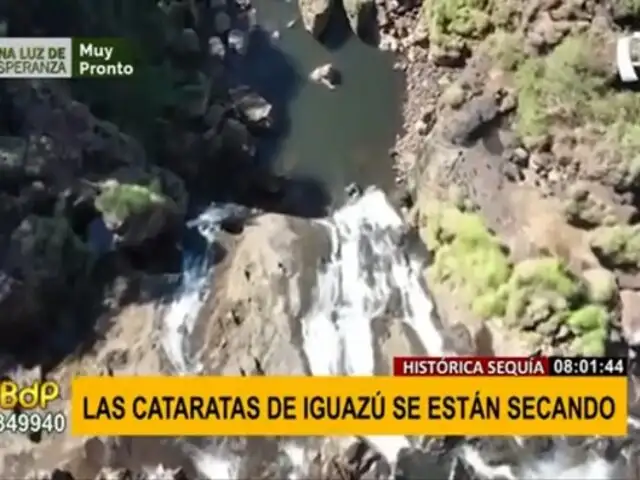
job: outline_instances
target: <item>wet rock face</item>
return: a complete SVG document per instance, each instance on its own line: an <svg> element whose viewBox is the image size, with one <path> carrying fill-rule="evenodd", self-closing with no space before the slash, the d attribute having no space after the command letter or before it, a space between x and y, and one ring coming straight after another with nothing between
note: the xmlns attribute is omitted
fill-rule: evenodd
<svg viewBox="0 0 640 480"><path fill-rule="evenodd" d="M377 45L378 41L378 34L377 30L378 24L376 4L375 0L346 0L343 2L345 12L352 30L357 36Z"/></svg>
<svg viewBox="0 0 640 480"><path fill-rule="evenodd" d="M335 7L336 3L332 0L298 0L298 4L301 12L302 19L305 29L311 33L316 38L320 37L326 30L332 11Z"/></svg>

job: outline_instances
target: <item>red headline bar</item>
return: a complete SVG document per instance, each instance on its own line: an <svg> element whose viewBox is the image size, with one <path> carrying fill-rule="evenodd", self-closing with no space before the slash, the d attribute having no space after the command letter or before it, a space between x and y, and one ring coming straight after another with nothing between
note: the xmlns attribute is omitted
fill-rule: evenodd
<svg viewBox="0 0 640 480"><path fill-rule="evenodd" d="M549 359L544 357L394 357L393 376L544 376L549 374Z"/></svg>

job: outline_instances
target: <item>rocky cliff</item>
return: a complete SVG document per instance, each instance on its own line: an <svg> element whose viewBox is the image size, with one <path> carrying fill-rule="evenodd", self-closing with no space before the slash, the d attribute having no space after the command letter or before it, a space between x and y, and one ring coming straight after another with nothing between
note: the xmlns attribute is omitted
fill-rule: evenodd
<svg viewBox="0 0 640 480"><path fill-rule="evenodd" d="M637 212L634 133L638 93L619 81L616 66L616 43L638 13L630 2L466 2L426 1L407 15L409 26L396 45L409 81L406 115L407 132L397 147L398 180L410 190L415 202L410 218L435 256L428 273L444 316L468 318L467 322L492 325L496 334L508 337L505 345L521 344L515 351L581 354L603 354L606 348L633 340L637 319L630 306L636 295L638 266L633 259Z"/></svg>

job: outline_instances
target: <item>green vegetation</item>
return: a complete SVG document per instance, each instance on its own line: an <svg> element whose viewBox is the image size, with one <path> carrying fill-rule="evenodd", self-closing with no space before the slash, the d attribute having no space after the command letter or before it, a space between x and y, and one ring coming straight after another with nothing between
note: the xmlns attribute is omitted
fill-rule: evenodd
<svg viewBox="0 0 640 480"><path fill-rule="evenodd" d="M606 344L605 341L607 337L607 329L596 329L575 338L570 346L569 351L576 354L586 356L601 356L605 354L605 348Z"/></svg>
<svg viewBox="0 0 640 480"><path fill-rule="evenodd" d="M640 0L618 0L621 7L625 14L631 16L635 16L640 15Z"/></svg>
<svg viewBox="0 0 640 480"><path fill-rule="evenodd" d="M493 292L482 299L481 309L476 308L476 313L488 318L500 318L505 325L512 328L535 329L553 335L574 309L584 303L586 295L585 284L569 271L561 260L551 257L544 257L524 260L515 265L511 276L508 281Z"/></svg>
<svg viewBox="0 0 640 480"><path fill-rule="evenodd" d="M155 205L160 205L168 203L169 199L162 194L158 184L154 182L150 185L146 186L135 184L121 184L113 181L105 183L95 202L96 207L99 211L117 221L122 222L131 216L145 212Z"/></svg>
<svg viewBox="0 0 640 480"><path fill-rule="evenodd" d="M603 268L593 268L583 272L583 277L587 285L588 297L590 302L602 305L609 305L613 303L617 296L618 288L616 277L612 272Z"/></svg>
<svg viewBox="0 0 640 480"><path fill-rule="evenodd" d="M447 48L460 48L466 45L467 41L480 39L495 28L505 27L510 24L512 18L517 12L510 0L428 0L423 3L422 17L428 28L430 40L433 44Z"/></svg>
<svg viewBox="0 0 640 480"><path fill-rule="evenodd" d="M448 204L432 203L422 210L424 223L420 232L424 241L434 253L434 261L428 272L431 280L459 293L468 301L474 313L485 318L493 318L512 328L537 331L541 334L554 336L564 324L578 338L586 337L573 345L574 353L594 352L601 347L608 333L609 316L604 306L598 304L590 293L590 282L573 274L561 259L553 257L542 257L523 260L514 265L510 262L508 253L499 242L496 236L487 229L479 215L461 210ZM610 292L599 295L600 300L610 298Z"/></svg>
<svg viewBox="0 0 640 480"><path fill-rule="evenodd" d="M588 185L576 184L570 188L568 197L564 205L564 212L568 222L575 225L592 227L603 225L614 225L617 221L614 211L608 204L591 192Z"/></svg>
<svg viewBox="0 0 640 480"><path fill-rule="evenodd" d="M490 21L489 10L490 4L489 0L453 0L451 1L437 1L431 2L432 8L430 17L432 28L432 39L437 41L446 37L455 37L462 38L467 37L478 38L487 31L490 26Z"/></svg>
<svg viewBox="0 0 640 480"><path fill-rule="evenodd" d="M517 130L522 137L540 137L561 129L588 128L618 149L628 174L635 179L640 172L640 164L637 153L640 146L640 97L633 92L617 91L609 85L614 73L609 58L603 51L603 39L595 34L569 37L554 49L552 53L544 57L530 57L516 66L515 81L518 92L518 107Z"/></svg>
<svg viewBox="0 0 640 480"><path fill-rule="evenodd" d="M601 330L606 328L609 318L608 313L604 307L596 305L588 305L572 313L567 320L567 324L575 334L582 334L597 330Z"/></svg>
<svg viewBox="0 0 640 480"><path fill-rule="evenodd" d="M427 226L421 233L425 238L427 246L437 248L437 253L433 267L433 275L441 282L445 281L457 289L463 290L466 296L472 299L481 298L493 292L508 279L511 272L511 266L501 245L497 240L486 228L480 216L473 213L463 212L454 207L447 206L431 205L432 210L425 213L428 219Z"/></svg>
<svg viewBox="0 0 640 480"><path fill-rule="evenodd" d="M615 267L631 267L640 268L640 226L636 225L615 225L617 226L602 227L595 229L592 233L590 239L591 246L595 253L606 263Z"/></svg>
<svg viewBox="0 0 640 480"><path fill-rule="evenodd" d="M487 40L485 47L487 47L489 55L497 60L497 64L507 71L515 71L518 67L524 63L527 57L523 47L524 43L524 36L520 33L513 33L501 29L493 33Z"/></svg>

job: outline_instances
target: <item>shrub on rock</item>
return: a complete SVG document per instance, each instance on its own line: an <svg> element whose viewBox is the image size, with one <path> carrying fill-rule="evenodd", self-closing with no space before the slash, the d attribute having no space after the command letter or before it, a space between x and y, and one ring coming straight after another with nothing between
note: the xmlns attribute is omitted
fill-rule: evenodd
<svg viewBox="0 0 640 480"><path fill-rule="evenodd" d="M603 263L612 267L628 268L640 268L640 226L636 225L617 225L608 227L601 227L592 231L590 239L591 247Z"/></svg>
<svg viewBox="0 0 640 480"><path fill-rule="evenodd" d="M95 206L102 214L106 225L116 236L118 243L129 246L138 245L149 239L154 238L171 229L175 228L179 216L179 210L175 202L161 192L160 183L156 181L149 185L121 183L115 180L110 180L101 185L99 194L95 200Z"/></svg>
<svg viewBox="0 0 640 480"><path fill-rule="evenodd" d="M588 270L584 276L573 273L561 258L549 256L531 258L512 264L508 253L499 240L485 225L477 213L462 211L451 205L434 202L422 207L421 237L433 254L433 262L428 272L431 280L461 296L477 316L492 321L496 321L509 330L523 332L538 339L534 344L549 346L564 342L564 352L582 355L594 354L603 351L609 333L610 316L605 305L612 301L618 291L614 279Z"/></svg>

